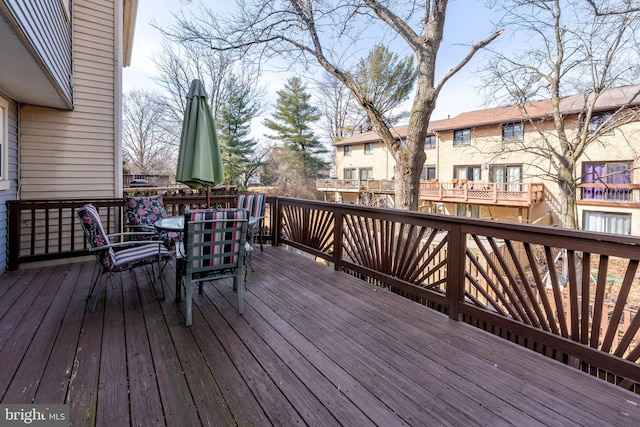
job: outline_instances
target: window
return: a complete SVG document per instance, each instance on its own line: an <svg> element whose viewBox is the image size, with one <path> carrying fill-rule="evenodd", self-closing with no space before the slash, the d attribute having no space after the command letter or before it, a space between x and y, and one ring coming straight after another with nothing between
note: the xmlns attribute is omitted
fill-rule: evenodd
<svg viewBox="0 0 640 427"><path fill-rule="evenodd" d="M343 175L345 180L352 180L356 179L356 169L354 168L345 168L343 171Z"/></svg>
<svg viewBox="0 0 640 427"><path fill-rule="evenodd" d="M401 146L401 147L406 145L406 140L401 138L397 140L396 140L399 146Z"/></svg>
<svg viewBox="0 0 640 427"><path fill-rule="evenodd" d="M481 166L454 166L454 178L459 179L466 179L469 181L479 181L481 176Z"/></svg>
<svg viewBox="0 0 640 427"><path fill-rule="evenodd" d="M425 140L425 149L430 148L436 148L437 140L437 139L435 135L429 135L431 136L427 136Z"/></svg>
<svg viewBox="0 0 640 427"><path fill-rule="evenodd" d="M607 112L605 113L596 113L592 114L591 118L588 125L588 132L593 133L602 128L602 134L613 134L613 128L611 128L614 122L612 113Z"/></svg>
<svg viewBox="0 0 640 427"><path fill-rule="evenodd" d="M502 139L504 142L511 141L522 141L524 138L524 123L509 123L502 125Z"/></svg>
<svg viewBox="0 0 640 427"><path fill-rule="evenodd" d="M365 143L364 146L364 154L373 154L373 143Z"/></svg>
<svg viewBox="0 0 640 427"><path fill-rule="evenodd" d="M343 148L343 152L344 156L350 156L352 153L352 146L350 145L345 145Z"/></svg>
<svg viewBox="0 0 640 427"><path fill-rule="evenodd" d="M500 182L504 183L509 182L521 182L522 174L522 165L492 165L490 168L490 182Z"/></svg>
<svg viewBox="0 0 640 427"><path fill-rule="evenodd" d="M583 229L589 231L619 234L630 234L631 230L631 214L615 213L592 211L583 211Z"/></svg>
<svg viewBox="0 0 640 427"><path fill-rule="evenodd" d="M359 171L359 179L364 181L365 180L373 179L373 175L372 168L360 168Z"/></svg>
<svg viewBox="0 0 640 427"><path fill-rule="evenodd" d="M0 97L0 190L4 190L9 188L8 163L8 114L9 102Z"/></svg>
<svg viewBox="0 0 640 427"><path fill-rule="evenodd" d="M436 179L436 166L434 165L427 165L423 167L420 178L421 180L425 180L430 181L434 179Z"/></svg>
<svg viewBox="0 0 640 427"><path fill-rule="evenodd" d="M471 129L467 128L468 129L454 130L454 136L453 145L455 146L470 145L471 140L470 135L470 133Z"/></svg>
<svg viewBox="0 0 640 427"><path fill-rule="evenodd" d="M582 179L583 183L590 183L599 184L598 186L590 187L582 187L582 199L620 201L629 201L631 197L631 188L626 187L625 184L631 184L631 174L632 162L596 162L583 164L583 175ZM603 184L613 184L612 186Z"/></svg>

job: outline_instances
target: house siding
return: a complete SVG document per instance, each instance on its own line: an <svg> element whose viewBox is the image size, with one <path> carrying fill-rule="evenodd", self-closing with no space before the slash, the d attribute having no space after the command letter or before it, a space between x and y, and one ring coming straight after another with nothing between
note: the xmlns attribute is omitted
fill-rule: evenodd
<svg viewBox="0 0 640 427"><path fill-rule="evenodd" d="M71 22L60 0L4 0L5 4L12 16L18 23L23 35L28 41L60 91L71 105L73 97L71 75L72 77Z"/></svg>
<svg viewBox="0 0 640 427"><path fill-rule="evenodd" d="M5 98L9 102L8 115L8 172L9 188L5 190L0 190L0 272L6 269L8 242L7 200L17 200L18 154L18 125L17 104L12 100Z"/></svg>
<svg viewBox="0 0 640 427"><path fill-rule="evenodd" d="M73 6L74 111L63 111L28 105L21 107L21 199L48 199L116 197L122 193L116 177L122 172L118 159L120 112L115 110L121 103L116 97L119 91L121 69L118 57L116 5L113 1L74 1Z"/></svg>

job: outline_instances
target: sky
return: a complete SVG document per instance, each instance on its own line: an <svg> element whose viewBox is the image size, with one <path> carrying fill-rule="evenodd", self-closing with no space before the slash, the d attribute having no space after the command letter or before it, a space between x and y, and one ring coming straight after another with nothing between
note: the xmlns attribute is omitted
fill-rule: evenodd
<svg viewBox="0 0 640 427"><path fill-rule="evenodd" d="M156 75L153 54L161 50L162 34L151 25L153 21L162 26L169 26L175 22L174 14L182 10L195 12L199 10L199 2L180 0L139 0L131 65L123 70L123 88L125 92L134 89L160 90L152 77ZM482 0L453 0L449 2L444 38L439 53L437 72L441 74L455 65L467 54L468 48L460 45L478 42L491 34L493 17L490 12L482 6ZM467 66L447 82L439 96L432 120L443 119L464 112L484 108L484 101L478 92L481 82L475 75L482 62L481 55L477 55ZM282 74L267 74L264 80L267 91L265 102L268 107L275 105L277 98L276 92L284 87L287 78L293 75ZM272 108L267 108L267 112L252 123L252 135L260 139L265 132L261 130L260 122L272 113ZM234 0L207 2L207 7L219 9L233 6ZM402 56L407 54L399 52ZM410 108L409 102L406 109Z"/></svg>

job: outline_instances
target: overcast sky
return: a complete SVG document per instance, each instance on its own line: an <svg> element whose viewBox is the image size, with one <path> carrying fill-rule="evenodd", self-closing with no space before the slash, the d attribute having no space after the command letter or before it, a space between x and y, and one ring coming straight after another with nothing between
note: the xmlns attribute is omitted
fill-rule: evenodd
<svg viewBox="0 0 640 427"><path fill-rule="evenodd" d="M199 10L199 3L182 0L139 0L131 66L124 69L124 79L123 84L125 92L134 88L159 89L152 78L156 73L152 58L153 54L160 51L162 37L158 31L150 25L154 21L163 26L172 25L175 20L173 14L182 10ZM492 15L482 5L482 0L451 0L449 4L444 38L439 53L438 71L440 75L455 65L467 54L468 48L459 45L477 42L488 36L492 30ZM483 101L477 91L480 82L475 76L481 61L479 55L460 72L448 81L440 95L432 119L442 119L467 111L483 108ZM282 89L288 76L284 76L279 80L270 74L265 102L269 106L275 105L277 96L275 92ZM228 7L234 4L234 0L217 1L207 1L207 7L214 8ZM270 110L265 115L271 115Z"/></svg>

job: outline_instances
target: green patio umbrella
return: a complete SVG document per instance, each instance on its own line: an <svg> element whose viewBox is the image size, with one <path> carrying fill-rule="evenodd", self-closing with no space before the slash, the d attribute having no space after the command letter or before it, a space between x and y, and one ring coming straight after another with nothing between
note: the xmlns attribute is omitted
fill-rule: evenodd
<svg viewBox="0 0 640 427"><path fill-rule="evenodd" d="M207 102L207 96L202 82L194 78L187 96L187 103L183 121L176 174L176 181L184 183L191 188L198 189L205 188L207 196L207 207L211 206L209 188L215 186L224 181L223 167L220 149L218 144L214 121L210 108Z"/></svg>

